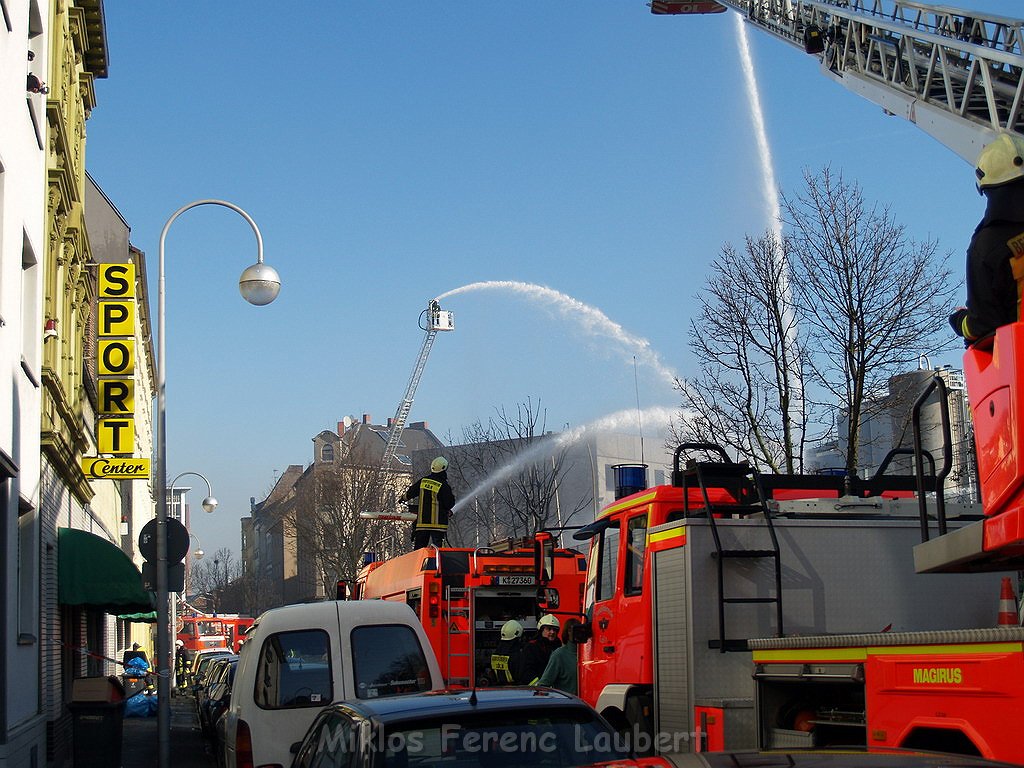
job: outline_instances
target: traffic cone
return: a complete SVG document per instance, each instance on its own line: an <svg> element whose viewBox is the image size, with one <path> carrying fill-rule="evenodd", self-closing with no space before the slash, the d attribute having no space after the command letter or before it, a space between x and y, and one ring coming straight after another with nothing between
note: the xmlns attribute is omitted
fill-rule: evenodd
<svg viewBox="0 0 1024 768"><path fill-rule="evenodd" d="M1001 585L998 620L998 626L1018 626L1018 617L1015 594L1009 577L1003 577Z"/></svg>

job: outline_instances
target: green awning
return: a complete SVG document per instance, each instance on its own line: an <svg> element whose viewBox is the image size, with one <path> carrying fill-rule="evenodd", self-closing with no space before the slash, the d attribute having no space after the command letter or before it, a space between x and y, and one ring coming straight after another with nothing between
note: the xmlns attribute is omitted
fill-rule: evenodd
<svg viewBox="0 0 1024 768"><path fill-rule="evenodd" d="M87 606L117 615L149 613L155 609L156 603L153 593L143 590L141 574L129 557L111 542L85 531L61 527L58 531L58 599L60 604Z"/></svg>
<svg viewBox="0 0 1024 768"><path fill-rule="evenodd" d="M116 618L134 623L153 623L157 622L157 615L156 611L149 611L151 612L126 614L118 614Z"/></svg>

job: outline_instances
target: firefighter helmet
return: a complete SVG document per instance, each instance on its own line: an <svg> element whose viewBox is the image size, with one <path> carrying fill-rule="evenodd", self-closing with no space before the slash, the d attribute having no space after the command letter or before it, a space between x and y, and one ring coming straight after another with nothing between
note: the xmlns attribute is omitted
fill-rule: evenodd
<svg viewBox="0 0 1024 768"><path fill-rule="evenodd" d="M514 640L522 637L524 631L522 625L517 621L513 619L506 622L502 625L500 636L501 640Z"/></svg>
<svg viewBox="0 0 1024 768"><path fill-rule="evenodd" d="M554 627L556 630L560 629L560 622L558 618L550 614L546 614L538 621L538 630L540 630L547 626Z"/></svg>
<svg viewBox="0 0 1024 768"><path fill-rule="evenodd" d="M448 468L448 461L443 457L437 457L432 461L431 466L431 472L436 473L444 471Z"/></svg>
<svg viewBox="0 0 1024 768"><path fill-rule="evenodd" d="M983 148L976 163L977 184L979 191L989 188L1003 185L1024 178L1024 138L1009 134L1001 134Z"/></svg>

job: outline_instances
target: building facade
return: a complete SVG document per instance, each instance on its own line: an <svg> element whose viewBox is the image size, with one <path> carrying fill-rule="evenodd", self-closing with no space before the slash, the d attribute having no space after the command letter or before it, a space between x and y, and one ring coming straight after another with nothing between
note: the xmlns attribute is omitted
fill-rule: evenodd
<svg viewBox="0 0 1024 768"><path fill-rule="evenodd" d="M46 95L41 92L49 73L51 19L46 3L39 0L4 0L5 25L0 26L0 170L0 397L5 406L0 410L0 550L3 554L3 589L0 593L0 668L3 688L0 697L0 765L37 766L45 762L46 724L41 698L41 627L39 583L40 531L40 464L39 441L43 343L43 265L46 246Z"/></svg>

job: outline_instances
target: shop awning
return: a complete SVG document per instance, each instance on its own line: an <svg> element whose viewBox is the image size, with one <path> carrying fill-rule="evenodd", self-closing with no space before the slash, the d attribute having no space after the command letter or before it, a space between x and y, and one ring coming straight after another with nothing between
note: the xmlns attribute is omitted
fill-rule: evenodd
<svg viewBox="0 0 1024 768"><path fill-rule="evenodd" d="M155 609L156 602L153 593L143 590L141 574L127 555L109 541L85 531L61 527L58 531L58 599L61 604L86 606L117 615L149 613Z"/></svg>

